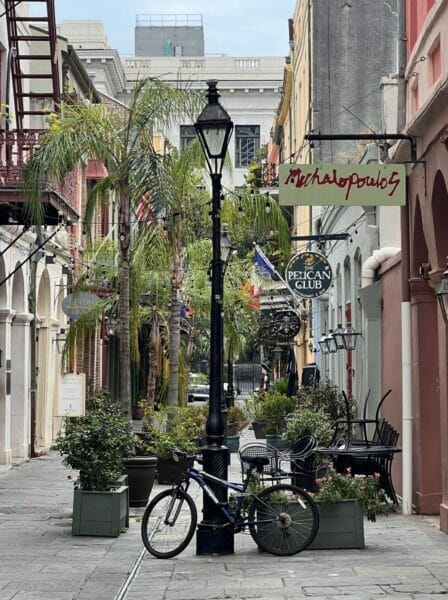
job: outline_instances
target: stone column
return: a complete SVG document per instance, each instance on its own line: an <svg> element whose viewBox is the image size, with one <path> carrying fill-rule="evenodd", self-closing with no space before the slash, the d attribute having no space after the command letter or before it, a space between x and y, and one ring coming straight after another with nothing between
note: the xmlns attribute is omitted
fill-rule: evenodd
<svg viewBox="0 0 448 600"><path fill-rule="evenodd" d="M0 312L0 347L2 351L2 365L0 368L0 465L5 465L10 466L12 461L11 442L11 358L11 322L16 312L3 308Z"/></svg>
<svg viewBox="0 0 448 600"><path fill-rule="evenodd" d="M12 457L22 459L28 458L30 454L30 366L29 358L30 354L30 324L34 316L29 313L17 313L13 321L11 337L12 342L11 347L11 439Z"/></svg>

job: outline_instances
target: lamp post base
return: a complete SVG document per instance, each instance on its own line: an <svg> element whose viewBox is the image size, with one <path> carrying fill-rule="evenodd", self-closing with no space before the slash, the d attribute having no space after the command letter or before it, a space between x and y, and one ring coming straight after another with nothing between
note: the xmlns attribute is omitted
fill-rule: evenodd
<svg viewBox="0 0 448 600"><path fill-rule="evenodd" d="M201 523L198 527L196 537L196 555L225 555L234 553L234 533L228 529L213 529L209 526L205 527Z"/></svg>
<svg viewBox="0 0 448 600"><path fill-rule="evenodd" d="M223 527L227 522L220 509L204 491L203 498L203 519L197 528L196 539L197 543L196 548L196 555L217 555L232 554L234 551L234 533L227 527ZM227 475L229 455L229 451L227 447L210 444L202 448L202 453L203 471L220 479L227 480ZM223 505L227 505L228 496L227 492L227 488L217 485L207 480L207 484L215 495L217 500Z"/></svg>

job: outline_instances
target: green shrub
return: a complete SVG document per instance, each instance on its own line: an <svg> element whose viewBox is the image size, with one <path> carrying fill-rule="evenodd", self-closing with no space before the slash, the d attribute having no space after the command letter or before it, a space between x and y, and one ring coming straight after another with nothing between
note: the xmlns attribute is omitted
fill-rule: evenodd
<svg viewBox="0 0 448 600"><path fill-rule="evenodd" d="M346 416L346 408L345 401L342 394L334 383L327 379L322 381L317 386L301 387L297 394L297 401L298 407L310 408L316 410L322 410L327 416L332 423L337 419ZM353 397L349 397L349 404L352 417L355 410L355 402Z"/></svg>
<svg viewBox="0 0 448 600"><path fill-rule="evenodd" d="M332 435L332 429L330 421L326 413L322 408L316 409L304 407L306 408L297 408L287 419L285 436L287 440L292 446L301 439L308 436L313 436L319 444L325 446L331 441Z"/></svg>
<svg viewBox="0 0 448 600"><path fill-rule="evenodd" d="M201 407L166 407L157 411L146 411L140 443L143 447L145 453L166 458L170 457L174 447L188 453L196 452L198 440L204 437L205 433L206 411Z"/></svg>
<svg viewBox="0 0 448 600"><path fill-rule="evenodd" d="M227 427L229 435L235 435L248 424L249 420L246 414L240 407L236 406L232 406L228 409L227 416Z"/></svg>
<svg viewBox="0 0 448 600"><path fill-rule="evenodd" d="M89 406L84 417L68 417L65 422L65 431L58 436L55 446L63 457L63 464L79 471L79 478L76 483L84 490L108 491L122 473L122 460L133 454L135 438L131 431L129 422L122 417L121 410L119 405L100 398L89 402Z"/></svg>
<svg viewBox="0 0 448 600"><path fill-rule="evenodd" d="M260 409L260 419L266 422L266 433L276 435L282 434L284 432L286 425L286 417L294 411L295 405L294 399L278 392L265 393L264 395Z"/></svg>

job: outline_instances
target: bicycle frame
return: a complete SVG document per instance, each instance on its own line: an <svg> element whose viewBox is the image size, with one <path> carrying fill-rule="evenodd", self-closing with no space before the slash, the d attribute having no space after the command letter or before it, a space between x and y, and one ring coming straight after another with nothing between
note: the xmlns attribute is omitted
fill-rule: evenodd
<svg viewBox="0 0 448 600"><path fill-rule="evenodd" d="M244 496L239 497L236 506L235 514L230 513L227 509L218 499L213 491L207 483L207 481L213 482L223 488L229 489L241 494L246 494L248 485L252 471L249 472L244 482L240 483L223 480L204 471L200 471L194 467L188 467L186 478L176 486L188 491L190 480L195 481L220 510L228 522L233 525L244 521L241 517L241 508Z"/></svg>

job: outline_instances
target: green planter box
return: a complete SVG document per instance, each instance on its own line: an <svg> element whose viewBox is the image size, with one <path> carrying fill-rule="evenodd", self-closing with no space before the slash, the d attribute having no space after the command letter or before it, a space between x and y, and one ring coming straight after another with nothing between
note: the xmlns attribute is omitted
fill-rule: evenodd
<svg viewBox="0 0 448 600"><path fill-rule="evenodd" d="M129 525L129 488L126 486L121 486L111 490L103 492L93 491L86 491L79 489L74 489L72 534L82 536L95 536L116 537Z"/></svg>
<svg viewBox="0 0 448 600"><path fill-rule="evenodd" d="M364 521L361 507L357 500L346 500L332 505L326 505L318 503L320 518L320 523L318 532L316 537L308 549L365 548L364 527Z"/></svg>
<svg viewBox="0 0 448 600"><path fill-rule="evenodd" d="M275 435L267 434L266 437L266 444L275 448L280 451L285 451L289 449L289 443L280 435Z"/></svg>

